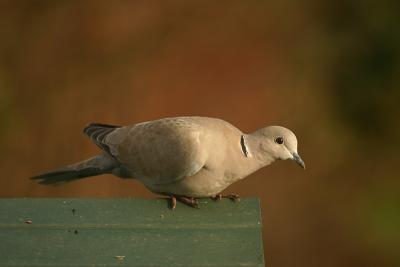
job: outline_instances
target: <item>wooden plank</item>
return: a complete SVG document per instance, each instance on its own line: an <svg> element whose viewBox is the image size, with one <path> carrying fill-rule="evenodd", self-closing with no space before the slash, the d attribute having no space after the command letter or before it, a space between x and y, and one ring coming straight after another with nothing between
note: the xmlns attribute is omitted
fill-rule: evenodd
<svg viewBox="0 0 400 267"><path fill-rule="evenodd" d="M0 266L67 266L71 267L86 266L188 266L230 266L264 266L264 262L261 231L261 221L259 201L255 199L242 199L238 204L225 199L218 202L208 200L200 200L200 209L190 208L179 203L174 211L168 209L166 199L135 199L131 198L119 199L30 199L0 199Z"/></svg>

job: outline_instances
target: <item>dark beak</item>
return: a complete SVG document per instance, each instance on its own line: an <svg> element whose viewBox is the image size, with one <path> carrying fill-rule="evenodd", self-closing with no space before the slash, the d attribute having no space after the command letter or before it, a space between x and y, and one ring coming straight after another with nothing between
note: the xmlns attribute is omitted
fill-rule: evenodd
<svg viewBox="0 0 400 267"><path fill-rule="evenodd" d="M304 169L305 169L305 164L303 160L301 158L297 153L293 153L292 156L293 156L292 160L293 160L298 164Z"/></svg>

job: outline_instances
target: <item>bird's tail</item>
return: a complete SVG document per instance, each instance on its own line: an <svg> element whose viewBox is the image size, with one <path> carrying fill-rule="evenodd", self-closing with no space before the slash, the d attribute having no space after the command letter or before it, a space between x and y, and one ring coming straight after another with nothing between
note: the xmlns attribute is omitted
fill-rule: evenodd
<svg viewBox="0 0 400 267"><path fill-rule="evenodd" d="M39 184L50 185L61 184L83 178L107 173L111 173L114 168L118 167L118 161L106 154L102 154L74 164L42 174L30 178L34 180L39 180Z"/></svg>

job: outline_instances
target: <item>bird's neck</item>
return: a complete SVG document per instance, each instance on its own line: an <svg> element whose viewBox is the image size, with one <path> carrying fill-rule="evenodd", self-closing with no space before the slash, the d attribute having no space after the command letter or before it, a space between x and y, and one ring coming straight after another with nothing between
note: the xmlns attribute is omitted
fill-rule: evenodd
<svg viewBox="0 0 400 267"><path fill-rule="evenodd" d="M262 149L262 138L257 135L259 134L253 133L252 134L248 134L244 135L244 138L245 142L248 152L248 156L253 159L254 163L259 167L257 168L261 168L270 164L276 159L271 156Z"/></svg>

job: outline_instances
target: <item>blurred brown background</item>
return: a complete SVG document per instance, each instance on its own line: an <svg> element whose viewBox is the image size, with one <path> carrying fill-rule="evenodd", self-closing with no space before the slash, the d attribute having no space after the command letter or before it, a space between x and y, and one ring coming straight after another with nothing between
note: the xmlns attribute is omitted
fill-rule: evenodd
<svg viewBox="0 0 400 267"><path fill-rule="evenodd" d="M227 191L260 198L262 202L265 253L268 266L399 266L400 224L399 139L400 63L399 6L398 1L227 1L0 1L0 138L1 158L0 197L155 197L137 182L122 180L106 175L83 180L59 187L43 187L28 179L32 175L89 157L100 151L80 131L89 122L127 124L171 116L194 115L217 117L227 120L246 132L271 124L279 124L292 128L299 138L299 151L308 166L305 172L292 162L279 162L262 170L230 187Z"/></svg>

